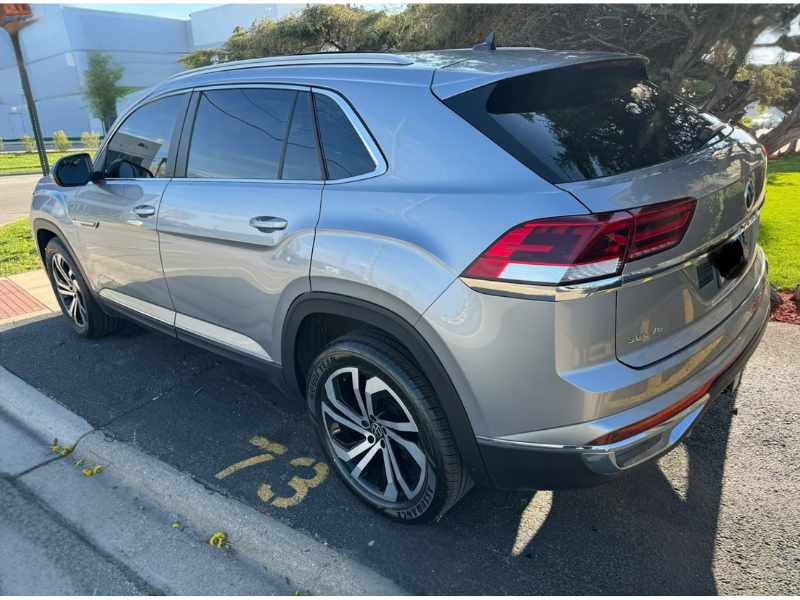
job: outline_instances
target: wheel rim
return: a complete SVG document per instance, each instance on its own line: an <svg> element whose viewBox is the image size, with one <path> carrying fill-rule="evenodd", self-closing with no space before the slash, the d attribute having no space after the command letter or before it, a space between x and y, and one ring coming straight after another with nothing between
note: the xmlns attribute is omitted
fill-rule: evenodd
<svg viewBox="0 0 800 600"><path fill-rule="evenodd" d="M422 449L419 429L406 406L393 390L380 378L356 367L341 368L330 375L325 383L322 409L325 433L338 460L338 465L348 478L371 497L385 503L400 504L408 502L420 492L425 481L427 468L427 458Z"/></svg>
<svg viewBox="0 0 800 600"><path fill-rule="evenodd" d="M56 291L66 314L77 326L81 328L85 327L87 319L85 304L73 271L61 253L55 253L52 258L52 271L56 287Z"/></svg>

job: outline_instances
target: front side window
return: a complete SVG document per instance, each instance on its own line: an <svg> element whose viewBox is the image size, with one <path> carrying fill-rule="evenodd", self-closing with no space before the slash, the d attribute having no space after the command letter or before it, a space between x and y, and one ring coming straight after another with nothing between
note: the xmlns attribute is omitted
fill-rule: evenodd
<svg viewBox="0 0 800 600"><path fill-rule="evenodd" d="M202 93L197 110L188 156L187 176L205 178L322 180L320 160L310 112L309 93L282 89L243 89L209 90Z"/></svg>
<svg viewBox="0 0 800 600"><path fill-rule="evenodd" d="M175 95L151 102L138 109L128 117L111 138L107 146L104 173L105 178L142 178L165 177L167 172L170 144L175 126L185 99L184 95Z"/></svg>

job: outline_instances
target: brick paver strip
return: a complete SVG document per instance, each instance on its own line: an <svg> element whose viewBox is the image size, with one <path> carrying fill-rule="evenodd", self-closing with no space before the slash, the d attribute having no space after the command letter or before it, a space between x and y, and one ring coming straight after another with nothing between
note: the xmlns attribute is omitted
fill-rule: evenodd
<svg viewBox="0 0 800 600"><path fill-rule="evenodd" d="M41 303L19 286L6 278L0 281L0 319L4 319L39 311L46 310L46 306Z"/></svg>

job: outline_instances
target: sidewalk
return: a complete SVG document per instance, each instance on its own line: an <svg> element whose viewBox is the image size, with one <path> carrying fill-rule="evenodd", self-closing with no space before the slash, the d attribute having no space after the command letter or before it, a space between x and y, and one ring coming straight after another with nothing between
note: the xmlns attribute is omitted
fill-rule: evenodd
<svg viewBox="0 0 800 600"><path fill-rule="evenodd" d="M6 277L0 277L0 323L9 323L54 312L60 312L60 308L47 275L43 269L36 270Z"/></svg>
<svg viewBox="0 0 800 600"><path fill-rule="evenodd" d="M206 488L178 470L107 435L0 367L0 500L4 507L0 517L0 587L5 595L124 594L234 595L251 594L399 595L405 592L393 583L338 552L262 513ZM206 542L217 532L226 532L228 543L219 549ZM60 448L75 447L66 457L52 450L55 442ZM99 466L97 474L85 475L84 470Z"/></svg>

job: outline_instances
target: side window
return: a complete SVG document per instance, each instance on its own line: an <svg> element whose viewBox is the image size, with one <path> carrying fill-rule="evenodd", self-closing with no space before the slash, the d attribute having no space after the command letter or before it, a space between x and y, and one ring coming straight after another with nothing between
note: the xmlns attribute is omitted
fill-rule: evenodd
<svg viewBox="0 0 800 600"><path fill-rule="evenodd" d="M105 178L140 178L165 177L171 140L175 126L185 99L185 95L175 95L151 102L134 111L124 122L114 134L107 145L104 173Z"/></svg>
<svg viewBox="0 0 800 600"><path fill-rule="evenodd" d="M335 101L329 97L321 94L315 94L316 113L325 162L328 174L328 179L333 180L347 178L371 172L375 169L376 164L361 138L347 116Z"/></svg>
<svg viewBox="0 0 800 600"><path fill-rule="evenodd" d="M308 93L278 89L244 89L205 91L199 100L188 156L187 176L209 178L273 179L321 179L321 166L311 118Z"/></svg>

